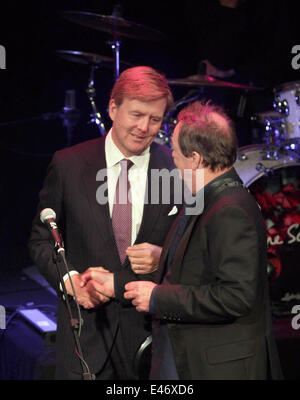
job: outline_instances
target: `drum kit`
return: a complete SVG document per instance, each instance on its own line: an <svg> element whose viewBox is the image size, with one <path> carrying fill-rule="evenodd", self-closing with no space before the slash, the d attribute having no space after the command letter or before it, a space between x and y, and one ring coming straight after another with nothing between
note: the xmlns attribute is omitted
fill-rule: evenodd
<svg viewBox="0 0 300 400"><path fill-rule="evenodd" d="M101 15L88 12L68 11L61 12L61 17L70 22L110 34L112 38L106 42L111 48L113 54L113 58L97 54L79 51L69 50L56 50L55 55L63 59L75 63L84 64L88 66L90 71L90 76L86 92L88 96L92 111L91 118L87 123L96 123L100 133L103 137L106 131L102 117L96 105L95 72L98 68L114 68L114 77L116 81L120 73L120 66L127 67L134 66L131 64L120 59L121 38L128 38L163 43L167 43L169 39L164 33L134 22L128 21L121 17L121 10L116 5L111 15ZM245 90L262 90L261 88L223 81L217 79L212 76L206 75L195 75L182 79L168 79L169 86L182 87L189 89L193 88L197 89L210 86L223 88ZM170 146L170 140L176 120L175 116L180 106L199 98L199 92L198 95L189 96L189 94L176 102L173 108L165 117L160 131L156 139L157 142L165 145Z"/></svg>
<svg viewBox="0 0 300 400"><path fill-rule="evenodd" d="M300 82L297 81L283 84L274 89L274 110L257 114L254 118L262 128L262 138L264 143L245 146L239 149L235 168L243 181L255 198L260 207L264 218L267 231L268 253L268 270L270 281L270 295L272 303L272 309L274 316L281 317L290 314L293 305L300 301L300 282L298 269L300 249Z"/></svg>

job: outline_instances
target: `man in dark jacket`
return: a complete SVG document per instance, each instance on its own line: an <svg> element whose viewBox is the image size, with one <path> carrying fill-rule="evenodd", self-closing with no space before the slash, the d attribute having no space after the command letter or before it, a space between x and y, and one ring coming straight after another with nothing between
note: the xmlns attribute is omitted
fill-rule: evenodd
<svg viewBox="0 0 300 400"><path fill-rule="evenodd" d="M46 226L40 222L39 212L47 207L53 209L65 243L66 255L72 273L68 274L63 263L59 265L71 303L73 314L77 316L73 290L70 283L72 279L83 317L80 339L84 360L92 374L98 379L138 379L137 372L134 368L135 356L140 346L150 333L145 313L138 313L130 303L123 305L118 300L118 293L123 299L124 283L140 278L153 279L151 273L157 268L161 252L161 247L175 217L173 195L168 203L158 202L154 204L146 200L147 186L152 170L172 170L174 166L170 149L154 142L166 111L172 106L173 98L165 77L150 67L135 67L124 71L113 87L109 104L109 114L113 122L110 132L104 137L86 142L58 152L53 157L40 197L37 215L34 220L29 245L33 261L58 293L57 362L56 379L82 379L82 365L75 344L66 305L59 286L60 280L53 258L53 244ZM81 288L81 274L90 267L105 267L113 278L117 296L112 300L95 290L92 282ZM127 183L130 187L132 200L129 205L117 201ZM125 252L129 246L130 261ZM144 275L136 275L137 268ZM138 265L133 261L138 257Z"/></svg>
<svg viewBox="0 0 300 400"><path fill-rule="evenodd" d="M244 187L233 167L236 157L237 143L234 129L231 122L222 110L209 104L196 102L180 112L173 137L173 158L193 196L204 207L192 209L190 200L185 208L186 212L179 215L168 235L161 255L157 284L152 282L131 282L126 285L125 298L130 299L138 311L153 313L153 355L150 379L280 379L282 375L273 334L268 292L267 267L267 245L265 225L258 206L254 199Z"/></svg>

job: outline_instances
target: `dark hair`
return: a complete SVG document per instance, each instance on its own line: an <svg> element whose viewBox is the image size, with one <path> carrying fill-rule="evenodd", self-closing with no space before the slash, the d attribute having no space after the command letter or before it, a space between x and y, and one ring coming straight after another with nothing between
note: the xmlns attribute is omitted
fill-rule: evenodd
<svg viewBox="0 0 300 400"><path fill-rule="evenodd" d="M232 122L221 107L209 103L211 102L203 102L197 101L192 103L180 111L178 115L178 122L182 122L179 132L178 141L181 151L185 157L190 156L194 150L200 154L203 160L203 167L209 167L212 171L221 170L232 166L236 160L237 150L237 139L234 126Z"/></svg>
<svg viewBox="0 0 300 400"><path fill-rule="evenodd" d="M113 99L118 106L122 104L124 97L146 101L157 100L165 97L167 101L166 112L170 110L174 102L173 96L168 84L167 80L164 75L150 67L144 66L139 66L130 68L122 72L113 87L111 93L110 100Z"/></svg>

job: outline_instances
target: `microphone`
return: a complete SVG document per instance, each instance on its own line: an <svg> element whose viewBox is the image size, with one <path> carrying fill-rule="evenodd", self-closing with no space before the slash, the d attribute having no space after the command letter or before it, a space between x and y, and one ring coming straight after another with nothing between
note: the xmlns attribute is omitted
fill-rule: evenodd
<svg viewBox="0 0 300 400"><path fill-rule="evenodd" d="M54 210L50 208L46 208L41 211L40 215L40 219L42 223L46 225L52 236L56 244L56 247L58 247L58 252L64 251L64 245L61 234L60 233L57 226L56 221L55 223L56 218L56 214Z"/></svg>

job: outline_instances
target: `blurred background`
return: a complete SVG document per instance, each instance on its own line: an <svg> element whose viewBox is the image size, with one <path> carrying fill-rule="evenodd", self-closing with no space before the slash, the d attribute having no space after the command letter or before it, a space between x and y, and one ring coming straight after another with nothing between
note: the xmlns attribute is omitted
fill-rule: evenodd
<svg viewBox="0 0 300 400"><path fill-rule="evenodd" d="M52 377L54 337L47 337L49 349L44 350L45 336L22 318L23 342L16 345L17 310L19 306L40 309L55 323L55 295L33 267L27 251L27 242L46 170L54 152L65 147L97 137L103 133L95 122L95 113L87 92L92 93L106 131L111 127L107 109L110 91L116 78L116 60L113 46L118 42L120 53L120 71L131 65L149 65L163 72L169 80L173 91L176 106L166 120L158 140L167 146L178 110L190 100L210 99L224 107L236 124L240 147L252 145L272 146L262 157L275 163L281 177L259 182L254 191L260 197L272 181L271 193L275 195L292 182L294 186L293 205L288 216L299 217L299 133L287 130L290 123L299 125L299 111L290 103L300 104L296 98L299 93L300 70L292 67L292 48L300 43L299 2L290 0L205 0L177 2L168 1L56 0L28 1L1 5L0 24L0 44L6 49L6 69L0 69L0 194L1 202L0 227L0 304L6 307L7 330L0 330L0 379L35 379ZM274 309L274 322L287 379L296 379L300 377L294 365L300 346L299 331L291 328L291 306L300 301L299 241L298 226L293 227L294 247L285 246L284 252L273 245L270 260L270 278L279 280L271 285ZM253 184L257 164L260 160L255 146L253 156L249 149L245 176ZM113 15L127 22L116 37L109 19ZM293 139L281 159L274 155L286 138ZM275 132L277 126L281 127L284 122L284 136L265 133L269 125ZM276 203L264 218L274 226ZM286 115L281 102L289 101L290 115ZM277 230L268 234L271 242L281 231ZM36 335L36 354L32 350L32 335ZM27 357L32 368L24 368L22 362ZM282 182L276 193L273 188L278 179ZM65 11L73 11L73 22ZM94 87L90 86L92 69ZM88 18L82 18L85 12L91 13ZM294 224L300 223L297 219L291 219ZM287 162L292 168L283 168Z"/></svg>

